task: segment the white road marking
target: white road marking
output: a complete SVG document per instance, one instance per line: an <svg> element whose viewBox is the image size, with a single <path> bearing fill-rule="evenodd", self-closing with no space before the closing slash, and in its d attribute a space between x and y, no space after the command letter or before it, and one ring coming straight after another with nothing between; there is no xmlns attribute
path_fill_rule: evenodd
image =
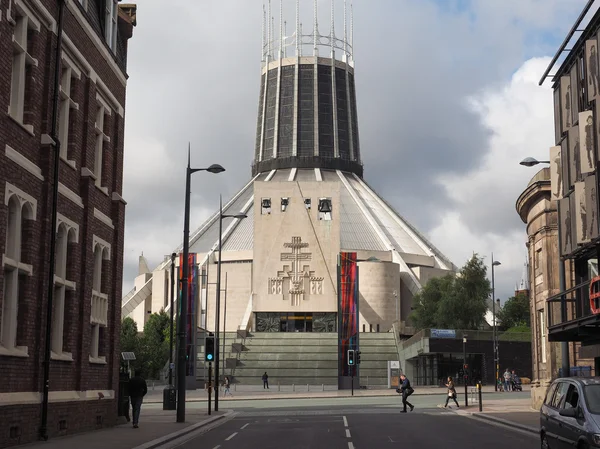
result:
<svg viewBox="0 0 600 449"><path fill-rule="evenodd" d="M218 445L213 448L214 449L218 449L222 446Z"/></svg>
<svg viewBox="0 0 600 449"><path fill-rule="evenodd" d="M230 440L237 435L237 432L234 433L227 438L226 437L225 441L229 441Z"/></svg>
<svg viewBox="0 0 600 449"><path fill-rule="evenodd" d="M348 429L346 429L346 436L347 438L351 438L350 430Z"/></svg>
<svg viewBox="0 0 600 449"><path fill-rule="evenodd" d="M353 444L352 442L348 442L348 445L349 449L355 449Z"/></svg>
<svg viewBox="0 0 600 449"><path fill-rule="evenodd" d="M241 427L242 430L246 428L250 423L246 423L245 425Z"/></svg>
<svg viewBox="0 0 600 449"><path fill-rule="evenodd" d="M348 427L348 422L346 416L343 416L344 426L347 427Z"/></svg>

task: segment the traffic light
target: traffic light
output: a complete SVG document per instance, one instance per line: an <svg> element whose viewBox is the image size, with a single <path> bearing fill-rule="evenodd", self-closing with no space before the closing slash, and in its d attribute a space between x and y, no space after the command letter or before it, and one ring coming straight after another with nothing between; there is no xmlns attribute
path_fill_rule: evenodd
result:
<svg viewBox="0 0 600 449"><path fill-rule="evenodd" d="M351 350L348 350L348 365L350 366L354 366L355 364L355 350Z"/></svg>
<svg viewBox="0 0 600 449"><path fill-rule="evenodd" d="M361 363L361 353L360 351L356 351L356 363L359 364Z"/></svg>
<svg viewBox="0 0 600 449"><path fill-rule="evenodd" d="M215 338L212 334L212 333L205 337L205 361L209 362L213 362L215 358Z"/></svg>

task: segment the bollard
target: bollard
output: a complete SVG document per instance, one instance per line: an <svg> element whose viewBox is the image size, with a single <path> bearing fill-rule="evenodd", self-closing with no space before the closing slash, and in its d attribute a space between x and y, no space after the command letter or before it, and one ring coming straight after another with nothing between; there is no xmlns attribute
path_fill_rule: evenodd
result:
<svg viewBox="0 0 600 449"><path fill-rule="evenodd" d="M295 391L295 384L292 384L292 387L294 393Z"/></svg>
<svg viewBox="0 0 600 449"><path fill-rule="evenodd" d="M237 385L238 384L234 383L234 392L238 391L237 390Z"/></svg>
<svg viewBox="0 0 600 449"><path fill-rule="evenodd" d="M278 392L282 391L281 390L280 388L280 384L278 381Z"/></svg>
<svg viewBox="0 0 600 449"><path fill-rule="evenodd" d="M482 385L480 380L477 385L478 391L479 407L479 411L482 412Z"/></svg>
<svg viewBox="0 0 600 449"><path fill-rule="evenodd" d="M325 391L324 384L322 384L322 391Z"/></svg>
<svg viewBox="0 0 600 449"><path fill-rule="evenodd" d="M307 384L307 392L309 392L309 384Z"/></svg>

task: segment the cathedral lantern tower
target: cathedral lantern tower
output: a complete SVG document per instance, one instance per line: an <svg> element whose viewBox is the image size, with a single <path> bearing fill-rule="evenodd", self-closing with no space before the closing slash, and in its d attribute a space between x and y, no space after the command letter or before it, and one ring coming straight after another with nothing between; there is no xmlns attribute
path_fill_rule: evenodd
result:
<svg viewBox="0 0 600 449"><path fill-rule="evenodd" d="M317 4L314 0L314 24L307 31L299 21L299 2L296 3L296 31L289 37L284 36L282 5L280 0L280 30L276 34L271 19L271 1L263 19L263 39L262 66L253 174L275 169L296 168L313 168L339 170L354 173L362 177L363 168L361 163L353 59L353 20L351 16L348 31L347 2L344 1L344 17L343 38L337 38L335 31L334 8L335 2L331 2L331 23L329 34L321 34L319 29Z"/></svg>

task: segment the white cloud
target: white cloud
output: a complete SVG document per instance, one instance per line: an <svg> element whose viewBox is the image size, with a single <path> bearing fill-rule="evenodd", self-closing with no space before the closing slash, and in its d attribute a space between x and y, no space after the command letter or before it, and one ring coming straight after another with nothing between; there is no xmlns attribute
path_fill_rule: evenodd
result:
<svg viewBox="0 0 600 449"><path fill-rule="evenodd" d="M554 137L552 94L550 87L539 87L537 83L550 58L534 58L525 62L506 85L487 90L468 100L469 105L479 114L483 124L491 133L489 151L480 166L463 176L448 175L439 178L439 184L456 204L455 210L445 214L440 224L430 232L432 240L458 264L463 264L475 251L485 257L488 264L492 251L503 266L497 269L497 295L504 299L512 294L515 284L520 280L526 255L525 243L527 238L524 225L516 213L515 202L537 170L520 166L519 162L526 156L532 156L542 160L546 159Z"/></svg>

